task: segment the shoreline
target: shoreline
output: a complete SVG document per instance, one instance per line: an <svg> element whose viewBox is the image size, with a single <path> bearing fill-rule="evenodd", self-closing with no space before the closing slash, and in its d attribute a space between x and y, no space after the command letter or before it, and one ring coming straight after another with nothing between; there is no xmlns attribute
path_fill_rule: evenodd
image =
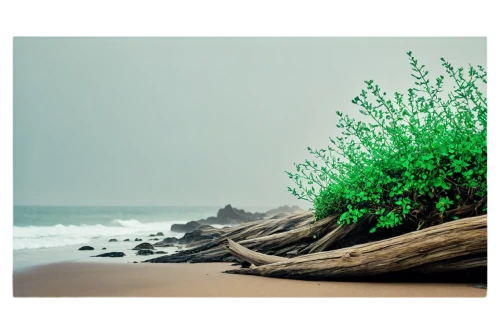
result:
<svg viewBox="0 0 500 333"><path fill-rule="evenodd" d="M310 281L282 279L253 276L227 274L221 272L234 268L230 263L165 264L137 263L103 263L67 261L37 266L21 271L13 273L13 297L20 297L486 297L487 290L473 287L469 284L461 283L354 282Z"/></svg>
<svg viewBox="0 0 500 333"><path fill-rule="evenodd" d="M250 212L251 206L240 206L241 210L229 204L221 208L217 206L157 206L153 207L123 206L105 206L101 207L91 206L62 207L52 206L14 206L15 214L13 236L13 273L36 266L68 261L96 261L89 257L111 252L123 252L126 257L111 259L109 263L138 261L163 256L159 254L149 255L146 259L142 256L137 257L134 247L142 243L149 243L155 247L155 252L163 251L170 255L180 250L179 245L184 249L195 239L183 240L186 234L203 227L205 231L203 238L219 236L221 230L272 216L286 216L303 210L297 206L253 206L261 212ZM78 251L83 245L92 247L94 251ZM33 218L41 214L46 219ZM211 233L206 230L210 225ZM101 257L98 262L105 261ZM173 246L164 246L169 243Z"/></svg>

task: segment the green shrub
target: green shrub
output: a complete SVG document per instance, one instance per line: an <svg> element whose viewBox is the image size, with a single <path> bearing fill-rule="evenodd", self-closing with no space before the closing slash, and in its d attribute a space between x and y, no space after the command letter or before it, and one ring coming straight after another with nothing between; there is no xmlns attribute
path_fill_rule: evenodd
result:
<svg viewBox="0 0 500 333"><path fill-rule="evenodd" d="M369 231L374 232L378 228L389 228L405 223L415 223L416 228L457 218L486 212L487 188L486 172L487 166L486 132L487 118L487 100L478 85L486 87L486 72L482 66L470 66L467 72L462 68L456 69L442 58L442 64L451 80L452 90L443 94L444 76L439 76L432 84L427 70L408 52L416 87L408 89L407 96L396 92L391 100L372 80L366 81L366 89L351 101L360 107L359 111L368 121L358 121L337 111L340 118L337 125L342 135L337 136L326 149L307 149L315 158L296 165L296 172L286 172L298 188L288 188L296 197L313 202L317 220L338 213L340 225L353 223L370 214L375 214L379 223Z"/></svg>

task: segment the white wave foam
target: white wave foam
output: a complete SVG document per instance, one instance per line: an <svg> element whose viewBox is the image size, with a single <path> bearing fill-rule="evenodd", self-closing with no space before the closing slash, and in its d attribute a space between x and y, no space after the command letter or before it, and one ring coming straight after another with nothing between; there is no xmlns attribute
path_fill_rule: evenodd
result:
<svg viewBox="0 0 500 333"><path fill-rule="evenodd" d="M116 219L112 221L112 224L116 224L124 227L135 228L139 227L143 224L142 223L134 219L128 220L124 220Z"/></svg>
<svg viewBox="0 0 500 333"><path fill-rule="evenodd" d="M83 237L42 237L38 238L15 238L13 246L14 250L28 249L32 249L47 248L88 243L90 239Z"/></svg>
<svg viewBox="0 0 500 333"><path fill-rule="evenodd" d="M144 237L148 237L151 233L163 232L165 237L177 235L171 232L171 225L175 223L185 223L185 221L153 222L147 223L142 223L136 220L123 220L117 219L112 221L113 226L106 226L101 224L91 225L64 225L60 224L53 226L30 226L26 227L14 226L13 235L14 233L14 250L53 247L88 243L91 238L128 236L135 235Z"/></svg>

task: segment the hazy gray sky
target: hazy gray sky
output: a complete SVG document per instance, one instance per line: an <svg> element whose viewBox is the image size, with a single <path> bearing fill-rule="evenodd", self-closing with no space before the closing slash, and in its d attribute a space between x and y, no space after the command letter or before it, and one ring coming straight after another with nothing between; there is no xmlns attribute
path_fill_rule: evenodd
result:
<svg viewBox="0 0 500 333"><path fill-rule="evenodd" d="M356 114L357 108L350 102L364 86L363 80L374 79L387 93L406 92L413 82L406 52L412 50L417 58L429 68L432 77L444 73L440 66L440 56L457 66L486 65L486 38L137 38L14 38L14 203L52 205L223 205L229 203L237 205L268 205L297 204L307 206L290 195L286 189L291 183L283 170L293 170L293 162L301 162L308 157L306 147L326 147L329 137L337 134L335 110Z"/></svg>

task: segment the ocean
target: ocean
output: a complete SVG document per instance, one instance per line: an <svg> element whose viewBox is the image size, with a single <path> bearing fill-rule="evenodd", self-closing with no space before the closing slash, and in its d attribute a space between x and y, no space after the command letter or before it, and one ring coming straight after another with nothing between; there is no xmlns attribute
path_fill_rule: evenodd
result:
<svg viewBox="0 0 500 333"><path fill-rule="evenodd" d="M151 238L180 237L184 234L169 231L173 223L184 223L194 220L215 216L221 207L216 206L144 207L130 207L122 206L118 207L66 206L14 206L13 247L14 272L39 265L68 260L74 260L108 262L124 262L140 261L162 255L148 256L136 256L132 248L140 242L134 242L134 238L140 238L145 242L156 243ZM93 255L114 251L123 252L127 255L121 258L92 258ZM236 206L249 212L264 212L274 207L260 206ZM96 249L93 251L77 251L82 245L90 245ZM157 248L170 254L178 250L175 246L171 248ZM149 237L161 231L165 236ZM108 242L112 238L116 238L119 242ZM128 238L132 242L123 242Z"/></svg>

